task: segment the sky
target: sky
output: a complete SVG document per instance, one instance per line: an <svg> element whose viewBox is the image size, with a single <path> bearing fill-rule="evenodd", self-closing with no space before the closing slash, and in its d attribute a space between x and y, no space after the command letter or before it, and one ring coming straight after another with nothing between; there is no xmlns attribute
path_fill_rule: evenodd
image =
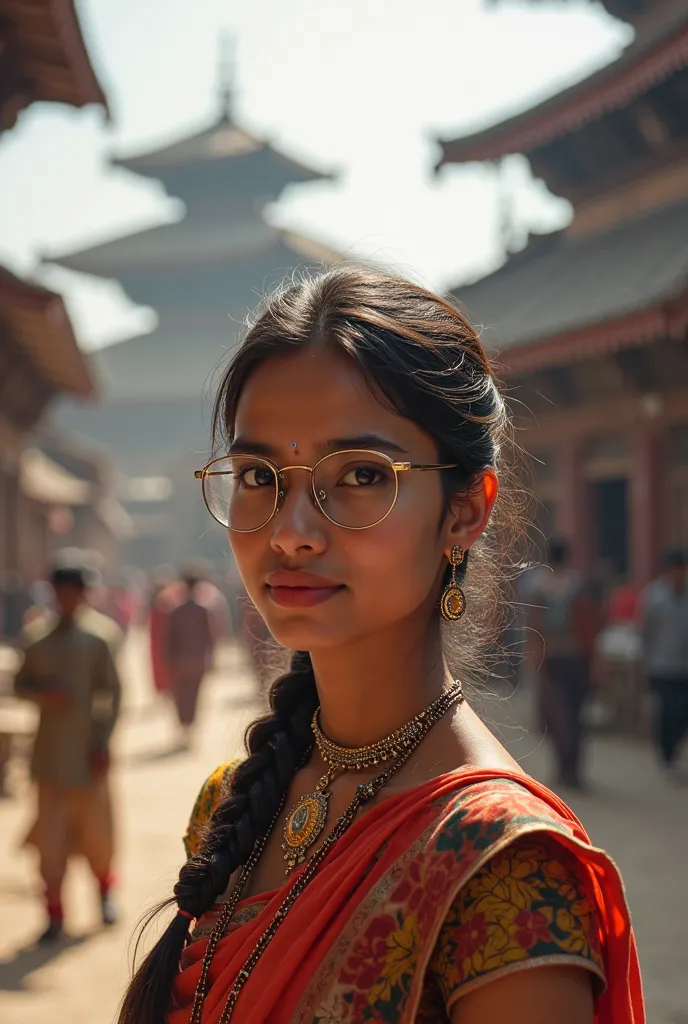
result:
<svg viewBox="0 0 688 1024"><path fill-rule="evenodd" d="M507 210L515 237L524 239L528 230L555 230L570 219L569 204L550 195L542 182L534 181L524 158L510 157L501 170L479 164L432 171L439 154L436 138L467 134L529 106L614 59L632 37L629 27L612 19L594 0L537 3L479 0L193 0L80 0L77 5L90 56L110 102L112 122L108 125L98 107L79 111L57 105L36 104L22 114L16 128L0 137L0 262L63 293L83 348L92 349L152 327L155 314L133 307L118 285L47 266L41 260L180 216L180 204L166 196L161 185L108 166L109 156L143 151L202 128L218 116L221 38L235 39L235 114L241 125L316 168L337 171L337 181L291 188L267 215L276 224L303 232L338 251L377 257L432 287L444 287L480 277L503 260L502 211Z"/></svg>

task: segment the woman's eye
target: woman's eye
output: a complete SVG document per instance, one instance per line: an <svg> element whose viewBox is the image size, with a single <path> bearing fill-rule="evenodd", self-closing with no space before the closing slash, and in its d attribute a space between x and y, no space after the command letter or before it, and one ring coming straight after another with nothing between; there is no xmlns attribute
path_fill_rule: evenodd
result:
<svg viewBox="0 0 688 1024"><path fill-rule="evenodd" d="M270 470L260 467L247 467L238 472L239 482L247 488L259 488L274 485L274 477Z"/></svg>
<svg viewBox="0 0 688 1024"><path fill-rule="evenodd" d="M346 486L358 487L367 486L381 482L384 478L384 472L380 467L362 464L357 466L352 467L345 472L340 479L340 483Z"/></svg>

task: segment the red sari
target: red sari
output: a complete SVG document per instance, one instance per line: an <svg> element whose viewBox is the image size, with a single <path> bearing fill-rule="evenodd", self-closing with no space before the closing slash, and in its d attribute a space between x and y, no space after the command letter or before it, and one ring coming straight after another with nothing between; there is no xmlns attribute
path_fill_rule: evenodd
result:
<svg viewBox="0 0 688 1024"><path fill-rule="evenodd" d="M521 773L468 770L452 772L391 797L361 815L329 854L313 881L295 903L241 992L234 1018L237 1024L325 1024L393 1021L408 1024L416 1019L429 961L453 901L486 862L524 836L554 838L576 861L588 878L591 896L590 919L603 961L606 986L596 999L595 1024L645 1024L639 967L622 882L615 865L605 853L592 847L582 826L569 808L545 787ZM234 927L217 946L210 974L211 987L205 1002L202 1024L217 1024L235 977L292 885L294 876L280 889L239 903ZM208 931L213 923L213 912L197 923L198 937L188 945L174 988L169 1024L188 1024ZM510 969L519 969L518 929L505 929L505 941L512 944ZM266 904L252 914L253 904ZM577 962L574 954L562 962Z"/></svg>

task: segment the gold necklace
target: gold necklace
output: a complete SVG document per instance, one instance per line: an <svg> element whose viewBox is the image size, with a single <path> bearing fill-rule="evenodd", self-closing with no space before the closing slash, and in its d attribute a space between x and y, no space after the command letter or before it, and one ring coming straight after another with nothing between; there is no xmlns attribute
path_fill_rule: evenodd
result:
<svg viewBox="0 0 688 1024"><path fill-rule="evenodd" d="M458 681L416 718L422 719L414 743L407 746L399 755L396 761L370 782L359 784L353 798L324 841L313 854L303 871L295 880L268 926L259 938L253 950L241 968L229 993L218 1024L229 1024L240 993L262 955L298 897L304 891L315 875L320 865L332 848L352 824L360 806L374 797L410 757L423 738L452 705L463 701L462 685ZM251 872L257 864L283 808L284 798L268 830L256 843L251 855L245 865L234 890L220 912L204 953L199 980L195 991L189 1024L201 1024L203 1007L209 986L209 973L214 953L232 920Z"/></svg>
<svg viewBox="0 0 688 1024"><path fill-rule="evenodd" d="M311 725L317 747L327 767L327 771L319 780L314 791L303 795L288 814L283 834L282 848L284 859L287 863L286 875L305 861L308 849L317 841L325 826L330 795L328 788L338 773L365 769L397 757L416 746L427 717L433 715L437 707L442 706L448 694L461 693L461 683L457 682L452 689L442 694L425 709L408 722L381 740L358 748L348 748L337 745L325 736L319 725L319 707L315 710Z"/></svg>

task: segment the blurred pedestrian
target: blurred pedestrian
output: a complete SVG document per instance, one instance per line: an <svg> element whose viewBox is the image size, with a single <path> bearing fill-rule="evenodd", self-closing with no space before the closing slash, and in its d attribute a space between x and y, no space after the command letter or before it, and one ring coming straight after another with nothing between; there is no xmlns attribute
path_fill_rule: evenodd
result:
<svg viewBox="0 0 688 1024"><path fill-rule="evenodd" d="M114 838L108 774L110 740L120 706L121 686L114 658L122 636L115 623L88 606L87 594L94 577L88 565L75 560L58 563L51 575L56 611L32 622L26 632L24 660L15 678L15 693L20 697L34 701L41 711L30 770L37 786L38 815L26 841L38 848L49 924L39 940L44 943L58 939L63 929L62 887L70 855L84 854L98 883L102 921L107 925L114 924L118 915L112 899Z"/></svg>
<svg viewBox="0 0 688 1024"><path fill-rule="evenodd" d="M167 643L170 613L179 601L179 595L176 591L177 582L172 567L161 567L154 573L150 592L148 624L152 678L156 693L169 693L170 685L167 656Z"/></svg>
<svg viewBox="0 0 688 1024"><path fill-rule="evenodd" d="M190 732L195 721L199 694L204 677L211 665L216 639L212 610L200 595L203 582L193 570L186 570L183 575L183 599L169 614L166 645L167 664L170 692L176 707L180 725L184 733L183 744L188 745Z"/></svg>
<svg viewBox="0 0 688 1024"><path fill-rule="evenodd" d="M566 540L552 539L548 547L548 571L539 576L531 598L534 604L532 620L535 631L544 641L544 655L537 666L537 690L540 716L554 747L559 785L571 788L582 788L581 752L583 735L582 711L589 685L591 664L599 619L594 601L581 575L570 564L570 550Z"/></svg>
<svg viewBox="0 0 688 1024"><path fill-rule="evenodd" d="M677 756L683 739L688 731L688 600L687 559L684 551L672 550L665 555L663 569L659 577L644 590L641 605L641 622L644 664L651 688L656 697L656 739L663 767L668 777L675 779L677 775Z"/></svg>
<svg viewBox="0 0 688 1024"><path fill-rule="evenodd" d="M24 616L31 603L28 590L24 583L21 574L17 571L8 570L0 575L0 636L11 641L17 639L21 633Z"/></svg>

